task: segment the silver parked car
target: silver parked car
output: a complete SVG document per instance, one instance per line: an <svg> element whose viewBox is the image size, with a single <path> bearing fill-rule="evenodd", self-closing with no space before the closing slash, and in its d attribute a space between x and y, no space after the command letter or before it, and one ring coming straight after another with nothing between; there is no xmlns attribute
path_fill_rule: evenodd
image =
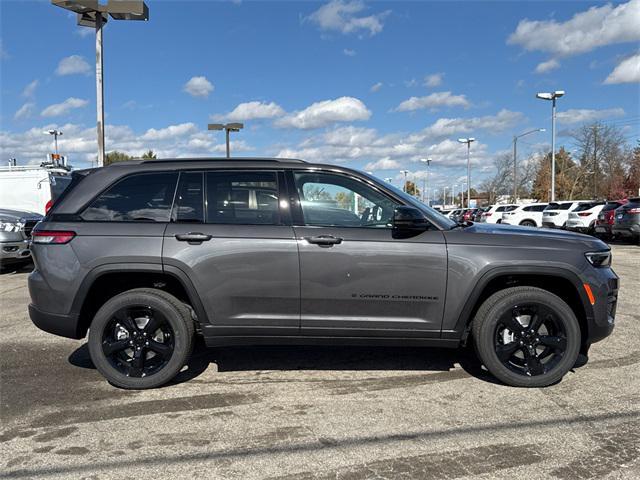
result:
<svg viewBox="0 0 640 480"><path fill-rule="evenodd" d="M34 227L43 217L37 213L5 209L0 209L0 269L8 265L30 260L30 244L31 232Z"/></svg>

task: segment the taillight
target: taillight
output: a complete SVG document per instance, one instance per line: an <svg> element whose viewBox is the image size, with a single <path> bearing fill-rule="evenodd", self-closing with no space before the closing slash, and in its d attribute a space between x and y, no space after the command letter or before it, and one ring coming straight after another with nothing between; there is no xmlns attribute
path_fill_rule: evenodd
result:
<svg viewBox="0 0 640 480"><path fill-rule="evenodd" d="M487 216L487 217L492 215L492 214L491 212L487 212L482 214L483 216Z"/></svg>
<svg viewBox="0 0 640 480"><path fill-rule="evenodd" d="M583 217L589 216L591 214L588 212L580 212L579 211L578 216Z"/></svg>
<svg viewBox="0 0 640 480"><path fill-rule="evenodd" d="M32 243L39 244L65 244L70 242L75 236L75 232L69 231L32 231Z"/></svg>
<svg viewBox="0 0 640 480"><path fill-rule="evenodd" d="M49 210L52 208L53 204L53 200L51 198L45 205L45 215L48 214Z"/></svg>

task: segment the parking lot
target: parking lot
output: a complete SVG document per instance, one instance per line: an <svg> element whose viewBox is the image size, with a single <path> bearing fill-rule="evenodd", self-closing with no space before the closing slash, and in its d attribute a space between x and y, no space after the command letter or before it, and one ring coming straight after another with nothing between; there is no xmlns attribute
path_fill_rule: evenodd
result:
<svg viewBox="0 0 640 480"><path fill-rule="evenodd" d="M613 245L614 268L622 279L616 328L612 336L592 347L589 362L567 375L561 383L545 389L515 389L495 383L468 352L416 348L284 347L197 349L189 367L171 386L149 391L125 391L109 386L92 366L84 341L71 341L43 333L34 327L27 316L26 270L0 275L0 318L2 425L2 478L119 478L123 477L276 479L453 478L640 478L640 297L640 250L636 245Z"/></svg>

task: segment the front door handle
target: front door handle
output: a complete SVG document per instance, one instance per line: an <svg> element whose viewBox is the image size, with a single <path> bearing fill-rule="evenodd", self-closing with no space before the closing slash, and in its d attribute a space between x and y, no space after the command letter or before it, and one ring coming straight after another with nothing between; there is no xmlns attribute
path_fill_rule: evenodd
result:
<svg viewBox="0 0 640 480"><path fill-rule="evenodd" d="M204 241L209 241L212 237L212 235L205 234L197 232L190 232L185 234L176 234L175 237L178 241L185 241L191 243L200 243Z"/></svg>
<svg viewBox="0 0 640 480"><path fill-rule="evenodd" d="M321 235L319 236L305 237L305 240L310 243L322 246L331 246L342 243L343 239L338 237L335 237L331 235Z"/></svg>

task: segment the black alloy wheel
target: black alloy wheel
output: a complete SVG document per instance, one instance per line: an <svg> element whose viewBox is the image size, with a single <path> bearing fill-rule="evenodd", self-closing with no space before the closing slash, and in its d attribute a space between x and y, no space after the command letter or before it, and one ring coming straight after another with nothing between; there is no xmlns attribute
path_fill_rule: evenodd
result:
<svg viewBox="0 0 640 480"><path fill-rule="evenodd" d="M560 361L565 353L567 346L566 333L562 324L558 320L555 312L544 305L536 303L530 303L515 306L501 316L496 325L494 340L495 351L502 364L513 372L521 375L534 376L541 375L553 369Z"/></svg>
<svg viewBox="0 0 640 480"><path fill-rule="evenodd" d="M124 307L115 312L103 333L102 350L112 366L123 374L129 377L145 377L155 374L167 365L174 351L173 330L162 313L147 306L135 306L133 307Z"/></svg>

